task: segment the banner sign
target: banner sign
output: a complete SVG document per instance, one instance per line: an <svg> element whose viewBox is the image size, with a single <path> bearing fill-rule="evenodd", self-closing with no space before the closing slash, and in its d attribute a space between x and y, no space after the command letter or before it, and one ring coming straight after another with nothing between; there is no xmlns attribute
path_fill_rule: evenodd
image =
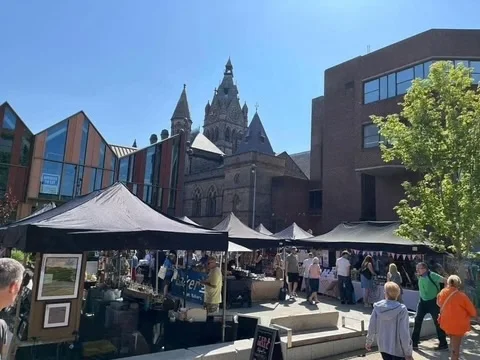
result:
<svg viewBox="0 0 480 360"><path fill-rule="evenodd" d="M185 279L186 277L186 299L196 303L203 304L204 298L205 287L199 282L206 280L209 274L193 271L191 270L179 269L177 278L172 284L172 294L181 298L185 297L184 296L184 291Z"/></svg>
<svg viewBox="0 0 480 360"><path fill-rule="evenodd" d="M59 191L59 187L60 177L59 175L53 174L43 173L41 179L41 187L40 192L46 194L52 194L57 195Z"/></svg>

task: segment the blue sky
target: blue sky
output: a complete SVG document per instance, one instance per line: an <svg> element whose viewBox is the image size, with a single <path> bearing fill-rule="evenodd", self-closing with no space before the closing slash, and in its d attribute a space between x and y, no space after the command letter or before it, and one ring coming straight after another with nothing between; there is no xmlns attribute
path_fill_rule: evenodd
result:
<svg viewBox="0 0 480 360"><path fill-rule="evenodd" d="M147 145L150 135L170 126L170 118L185 82L195 128L203 124L204 107L222 78L225 63L230 55L242 103L246 100L250 110L250 120L258 101L260 115L275 151L299 152L310 149L311 99L323 94L323 73L325 69L356 56L365 54L368 44L372 51L431 28L479 28L480 3L473 1L407 1L400 2L368 0L311 0L166 1L160 0L59 0L29 1L3 0L0 58L0 102L8 101L35 133L83 109L110 143L128 145L136 138L139 146Z"/></svg>

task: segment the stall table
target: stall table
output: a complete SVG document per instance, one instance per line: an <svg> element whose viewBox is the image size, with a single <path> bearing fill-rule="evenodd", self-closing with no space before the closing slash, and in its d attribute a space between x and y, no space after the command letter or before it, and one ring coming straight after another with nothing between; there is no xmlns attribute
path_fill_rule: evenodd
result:
<svg viewBox="0 0 480 360"><path fill-rule="evenodd" d="M280 289L283 287L283 280L277 280L272 277L266 277L262 279L252 279L251 290L251 298L252 302L273 301L278 301Z"/></svg>

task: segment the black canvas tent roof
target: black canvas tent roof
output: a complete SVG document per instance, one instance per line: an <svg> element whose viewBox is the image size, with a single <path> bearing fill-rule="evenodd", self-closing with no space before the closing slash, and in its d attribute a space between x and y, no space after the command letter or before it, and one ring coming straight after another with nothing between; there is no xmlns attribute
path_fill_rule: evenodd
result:
<svg viewBox="0 0 480 360"><path fill-rule="evenodd" d="M270 248L278 247L282 242L281 240L271 236L260 233L242 223L233 213L231 213L221 221L214 229L220 231L227 231L230 240L238 244L251 249Z"/></svg>
<svg viewBox="0 0 480 360"><path fill-rule="evenodd" d="M340 224L328 233L318 236L303 240L302 243L312 246L316 245L320 247L337 248L378 251L398 251L402 250L409 253L418 253L431 251L427 244L417 243L407 239L397 236L394 231L399 227L399 222L366 222L352 223L346 222Z"/></svg>
<svg viewBox="0 0 480 360"><path fill-rule="evenodd" d="M314 236L308 232L304 230L300 227L294 222L293 224L281 231L273 235L274 236L280 239L293 240L300 240L304 239L311 238Z"/></svg>
<svg viewBox="0 0 480 360"><path fill-rule="evenodd" d="M34 216L18 221L0 229L0 246L16 248L30 252L77 252L95 250L134 249L142 248L147 249L178 249L193 250L199 248L214 250L227 250L228 244L228 234L212 230L199 228L182 222L158 212L134 195L122 183L116 183L109 187L74 199L60 206Z"/></svg>

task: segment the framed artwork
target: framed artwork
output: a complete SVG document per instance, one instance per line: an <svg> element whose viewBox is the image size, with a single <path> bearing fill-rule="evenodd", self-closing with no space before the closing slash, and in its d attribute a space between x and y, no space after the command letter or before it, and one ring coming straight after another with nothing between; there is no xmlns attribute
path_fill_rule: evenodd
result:
<svg viewBox="0 0 480 360"><path fill-rule="evenodd" d="M79 289L79 283L81 276L82 254L43 254L39 283L38 288L37 300L48 300L71 299L77 298Z"/></svg>
<svg viewBox="0 0 480 360"><path fill-rule="evenodd" d="M43 328L49 328L66 327L69 325L70 307L70 303L58 303L54 304L46 304L45 306L44 321Z"/></svg>

